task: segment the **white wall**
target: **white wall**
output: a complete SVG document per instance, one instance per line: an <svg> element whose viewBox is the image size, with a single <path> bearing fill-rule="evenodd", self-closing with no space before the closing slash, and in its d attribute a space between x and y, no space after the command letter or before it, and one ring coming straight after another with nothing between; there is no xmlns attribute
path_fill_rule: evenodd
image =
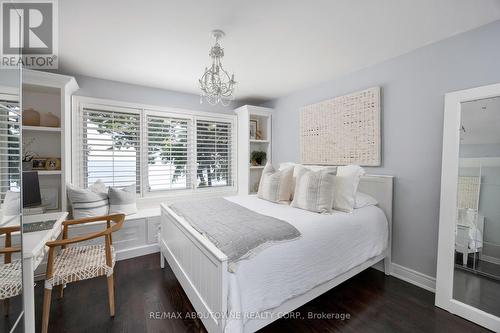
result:
<svg viewBox="0 0 500 333"><path fill-rule="evenodd" d="M422 48L407 54L341 78L318 85L269 102L264 104L275 108L273 123L273 162L299 161L299 111L301 106L378 85L382 87L383 149L383 165L379 168L368 168L368 172L395 175L393 247L393 262L431 276L435 276L437 249L441 162L444 93L500 82L500 20L483 27ZM307 71L307 67L299 70Z"/></svg>

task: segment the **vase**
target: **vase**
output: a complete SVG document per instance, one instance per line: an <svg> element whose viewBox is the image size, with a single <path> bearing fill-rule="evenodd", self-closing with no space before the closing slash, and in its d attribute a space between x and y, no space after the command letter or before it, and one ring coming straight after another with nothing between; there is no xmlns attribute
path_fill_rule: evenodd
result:
<svg viewBox="0 0 500 333"><path fill-rule="evenodd" d="M40 126L40 113L32 108L27 108L29 109L24 110L22 116L22 124L26 126Z"/></svg>
<svg viewBox="0 0 500 333"><path fill-rule="evenodd" d="M22 164L22 170L25 171L31 171L33 167L33 165L32 161L27 162L23 161Z"/></svg>
<svg viewBox="0 0 500 333"><path fill-rule="evenodd" d="M41 125L47 127L60 127L60 120L57 116L50 112L46 113L48 114L43 115Z"/></svg>

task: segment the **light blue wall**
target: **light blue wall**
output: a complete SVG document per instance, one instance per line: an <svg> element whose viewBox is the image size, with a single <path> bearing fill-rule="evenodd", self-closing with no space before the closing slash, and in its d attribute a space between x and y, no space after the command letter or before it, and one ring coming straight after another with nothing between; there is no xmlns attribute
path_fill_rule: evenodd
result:
<svg viewBox="0 0 500 333"><path fill-rule="evenodd" d="M460 144L460 157L466 158L483 157L500 157L500 144Z"/></svg>
<svg viewBox="0 0 500 333"><path fill-rule="evenodd" d="M382 87L383 121L383 165L379 168L367 168L370 173L395 175L393 247L393 262L434 277L436 270L442 139L444 93L500 82L500 20L486 26L425 47L404 55L333 81L327 82L264 104L275 108L273 123L273 162L299 161L299 110L301 106L378 85Z"/></svg>
<svg viewBox="0 0 500 333"><path fill-rule="evenodd" d="M137 85L114 81L79 75L74 75L79 85L80 89L74 95L108 99L127 102L147 104L157 106L169 107L211 112L226 113L231 113L233 109L242 104L235 102L231 105L227 107L218 106L212 106L205 102L201 104L199 95L184 93L168 90ZM70 73L64 73L68 75L73 75Z"/></svg>

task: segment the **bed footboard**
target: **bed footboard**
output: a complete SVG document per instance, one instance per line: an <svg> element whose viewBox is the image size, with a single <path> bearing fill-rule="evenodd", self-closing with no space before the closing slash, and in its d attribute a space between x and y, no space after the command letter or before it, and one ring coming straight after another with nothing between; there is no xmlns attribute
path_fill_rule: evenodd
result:
<svg viewBox="0 0 500 333"><path fill-rule="evenodd" d="M162 264L165 257L170 266L206 328L211 333L223 332L227 310L228 280L227 257L211 243L203 237L183 219L162 203L160 236L159 240Z"/></svg>

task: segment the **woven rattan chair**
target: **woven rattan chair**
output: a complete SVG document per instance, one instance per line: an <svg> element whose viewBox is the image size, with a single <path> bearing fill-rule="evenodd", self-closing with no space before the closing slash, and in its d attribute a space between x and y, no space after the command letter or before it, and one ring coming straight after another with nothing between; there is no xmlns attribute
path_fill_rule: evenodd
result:
<svg viewBox="0 0 500 333"><path fill-rule="evenodd" d="M4 264L0 266L0 300L3 300L4 306L4 312L5 316L9 316L10 298L11 298L20 294L22 290L22 275L21 260L16 260L12 261L12 254L21 250L20 246L12 246L12 233L20 230L20 226L13 226L11 227L4 227L0 228L0 235L5 235L5 243L3 248L0 248L0 254L4 256Z"/></svg>
<svg viewBox="0 0 500 333"><path fill-rule="evenodd" d="M61 240L51 241L46 243L49 249L46 274L42 322L42 332L46 333L48 329L52 287L58 286L59 290L59 297L63 296L63 286L69 283L101 276L107 276L109 306L111 318L115 315L113 270L115 262L115 253L112 244L112 233L118 230L122 227L125 217L122 213L113 215L63 221L63 236ZM68 238L68 227L75 225L101 221L106 221L106 229L102 231L86 235L73 238ZM68 245L91 240L104 236L104 244L98 245L86 245L67 247ZM55 250L60 245L62 249L56 255Z"/></svg>

